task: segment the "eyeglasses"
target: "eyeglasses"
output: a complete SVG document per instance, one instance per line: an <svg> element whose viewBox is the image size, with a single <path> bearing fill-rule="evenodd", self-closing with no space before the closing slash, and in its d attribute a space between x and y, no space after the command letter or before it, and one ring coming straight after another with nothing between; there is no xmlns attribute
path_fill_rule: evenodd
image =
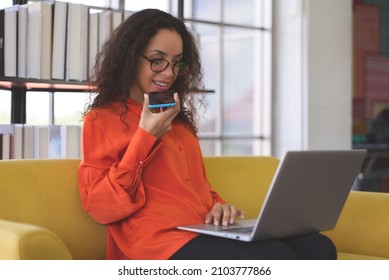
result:
<svg viewBox="0 0 389 280"><path fill-rule="evenodd" d="M170 63L170 62L165 59L161 58L150 59L145 56L142 53L141 56L145 59L150 62L150 69L154 72L158 73L163 71L169 67ZM179 61L178 61L173 64L173 73L177 76L181 76L185 75L188 71L189 69L189 65L183 60Z"/></svg>

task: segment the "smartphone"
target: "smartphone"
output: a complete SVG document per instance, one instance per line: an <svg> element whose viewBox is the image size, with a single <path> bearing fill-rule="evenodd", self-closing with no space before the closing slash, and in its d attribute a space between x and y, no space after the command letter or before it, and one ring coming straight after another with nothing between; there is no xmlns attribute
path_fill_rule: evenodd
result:
<svg viewBox="0 0 389 280"><path fill-rule="evenodd" d="M169 90L165 91L157 91L149 92L149 108L153 109L156 108L171 107L176 105L176 103L173 96L174 94L173 90Z"/></svg>

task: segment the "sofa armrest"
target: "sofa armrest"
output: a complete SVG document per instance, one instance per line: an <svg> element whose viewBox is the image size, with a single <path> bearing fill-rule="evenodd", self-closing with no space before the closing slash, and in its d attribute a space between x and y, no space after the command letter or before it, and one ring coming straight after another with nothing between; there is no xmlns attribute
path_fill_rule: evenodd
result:
<svg viewBox="0 0 389 280"><path fill-rule="evenodd" d="M344 207L335 229L325 232L334 242L339 252L343 253L377 257L378 258L389 258L389 193L380 193L352 191L349 196Z"/></svg>
<svg viewBox="0 0 389 280"><path fill-rule="evenodd" d="M8 221L0 219L0 259L7 260L53 260L57 259L64 260L72 259L72 257L66 246L58 236L52 232L44 228L37 226L23 223Z"/></svg>

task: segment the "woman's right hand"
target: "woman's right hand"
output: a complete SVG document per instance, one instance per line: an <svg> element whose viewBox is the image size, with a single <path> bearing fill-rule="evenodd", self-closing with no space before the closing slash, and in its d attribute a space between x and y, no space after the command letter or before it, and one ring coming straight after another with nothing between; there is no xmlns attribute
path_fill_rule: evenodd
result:
<svg viewBox="0 0 389 280"><path fill-rule="evenodd" d="M174 119L180 110L180 102L177 93L174 93L174 98L176 105L165 109L158 113L151 112L148 106L148 94L144 94L143 108L142 111L139 126L141 128L153 135L159 139L171 129L172 123Z"/></svg>

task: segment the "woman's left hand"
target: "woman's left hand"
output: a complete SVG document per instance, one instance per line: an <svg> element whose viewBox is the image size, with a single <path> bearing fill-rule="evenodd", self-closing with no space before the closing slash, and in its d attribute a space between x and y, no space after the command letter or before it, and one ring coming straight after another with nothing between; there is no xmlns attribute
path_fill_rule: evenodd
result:
<svg viewBox="0 0 389 280"><path fill-rule="evenodd" d="M216 225L221 225L219 224L225 225L234 224L237 217L242 218L240 219L244 218L244 215L242 210L237 210L235 206L227 204L217 203L215 204L214 204L211 210L208 214L205 219L205 223L208 224L212 223Z"/></svg>

